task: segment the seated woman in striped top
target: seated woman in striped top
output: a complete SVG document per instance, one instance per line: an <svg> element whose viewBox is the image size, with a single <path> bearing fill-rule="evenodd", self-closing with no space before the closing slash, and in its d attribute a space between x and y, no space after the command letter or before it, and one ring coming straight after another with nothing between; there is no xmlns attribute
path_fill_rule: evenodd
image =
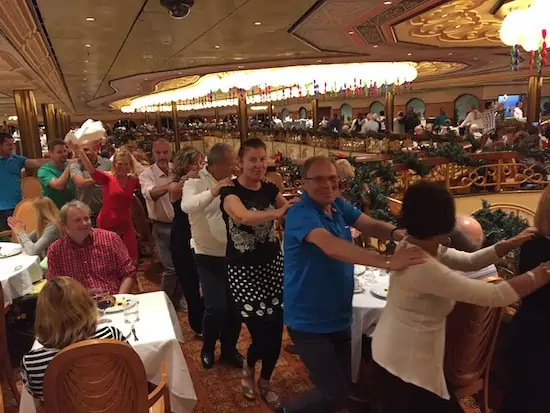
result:
<svg viewBox="0 0 550 413"><path fill-rule="evenodd" d="M88 294L85 288L77 281L69 277L58 277L49 281L44 287L39 295L37 304L35 330L36 338L44 347L32 350L23 357L21 371L23 382L27 391L36 399L43 400L43 382L46 369L49 363L60 350L74 343L89 339L114 339L126 341L121 331L112 326L97 327L98 312L95 302Z"/></svg>

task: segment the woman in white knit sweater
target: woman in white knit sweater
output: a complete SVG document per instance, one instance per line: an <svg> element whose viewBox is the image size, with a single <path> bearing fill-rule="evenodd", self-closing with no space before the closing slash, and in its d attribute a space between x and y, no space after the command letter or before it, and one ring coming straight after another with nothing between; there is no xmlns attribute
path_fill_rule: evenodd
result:
<svg viewBox="0 0 550 413"><path fill-rule="evenodd" d="M425 411L442 413L462 411L457 401L451 398L446 385L443 368L445 341L445 320L457 301L483 306L496 307L506 306L533 292L550 281L550 265L544 264L507 282L492 284L470 279L455 271L474 271L496 262L503 256L535 236L536 230L531 228L513 238L473 253L464 253L447 247L449 234L455 225L455 209L453 197L444 187L434 183L423 181L408 188L404 196L402 212L402 225L407 231L408 235L398 248L421 247L430 257L425 263L391 274L387 304L375 331L372 346L373 358L376 363L375 379L383 413L412 413L421 408Z"/></svg>

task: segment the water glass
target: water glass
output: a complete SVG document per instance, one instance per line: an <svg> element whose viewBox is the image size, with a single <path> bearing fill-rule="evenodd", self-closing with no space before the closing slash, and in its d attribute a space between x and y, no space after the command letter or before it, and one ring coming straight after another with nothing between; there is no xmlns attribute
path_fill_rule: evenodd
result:
<svg viewBox="0 0 550 413"><path fill-rule="evenodd" d="M132 324L139 321L139 301L137 300L136 299L135 304L131 303L124 303L123 311L124 315L124 322L127 323Z"/></svg>

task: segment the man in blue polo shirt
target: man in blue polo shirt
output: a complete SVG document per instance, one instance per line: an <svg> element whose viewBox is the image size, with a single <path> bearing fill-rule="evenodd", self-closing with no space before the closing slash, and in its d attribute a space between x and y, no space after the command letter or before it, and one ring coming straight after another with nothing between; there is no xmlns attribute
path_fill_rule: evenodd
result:
<svg viewBox="0 0 550 413"><path fill-rule="evenodd" d="M2 187L0 191L0 231L8 229L7 222L7 218L12 215L15 207L22 199L21 180L21 170L24 168L38 168L48 161L45 159L28 159L24 156L18 155L14 153L15 145L13 137L6 132L0 132L0 183Z"/></svg>
<svg viewBox="0 0 550 413"><path fill-rule="evenodd" d="M320 156L307 159L303 168L304 191L301 202L294 205L287 214L284 238L284 319L296 348L308 370L315 388L284 403L280 412L329 413L341 409L345 404L351 376L351 357L350 330L352 319L352 299L354 286L353 263L393 270L400 270L424 261L422 252L417 249L401 249L390 260L385 256L353 245L350 231L351 225L368 236L384 240L401 240L405 234L390 224L372 219L339 197L338 185L339 181L335 166L329 158Z"/></svg>

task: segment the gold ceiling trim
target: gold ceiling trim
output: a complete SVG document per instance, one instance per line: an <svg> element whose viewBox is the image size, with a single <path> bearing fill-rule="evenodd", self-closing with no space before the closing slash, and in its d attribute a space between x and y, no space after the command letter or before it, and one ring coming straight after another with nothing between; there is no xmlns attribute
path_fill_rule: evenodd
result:
<svg viewBox="0 0 550 413"><path fill-rule="evenodd" d="M155 92L161 92L181 88L186 87L196 82L200 79L200 75L192 75L188 76L180 77L172 79L164 80L158 83L155 87Z"/></svg>
<svg viewBox="0 0 550 413"><path fill-rule="evenodd" d="M419 78L425 77L445 74L462 70L468 67L468 65L463 63L457 62L428 61L423 61L421 62L415 63Z"/></svg>
<svg viewBox="0 0 550 413"><path fill-rule="evenodd" d="M19 1L0 1L0 26L2 29L2 33L24 59L32 70L37 74L37 79L33 79L34 82L38 81L44 84L45 93L57 98L65 107L69 111L74 111L74 106L63 81L62 77L38 26L30 9L29 2L19 0Z"/></svg>
<svg viewBox="0 0 550 413"><path fill-rule="evenodd" d="M469 43L485 41L500 43L499 33L501 22L489 13L490 1L484 0L453 0L411 19L410 22L413 27L409 34L413 37L422 38L437 38L439 41L453 43L454 42Z"/></svg>

